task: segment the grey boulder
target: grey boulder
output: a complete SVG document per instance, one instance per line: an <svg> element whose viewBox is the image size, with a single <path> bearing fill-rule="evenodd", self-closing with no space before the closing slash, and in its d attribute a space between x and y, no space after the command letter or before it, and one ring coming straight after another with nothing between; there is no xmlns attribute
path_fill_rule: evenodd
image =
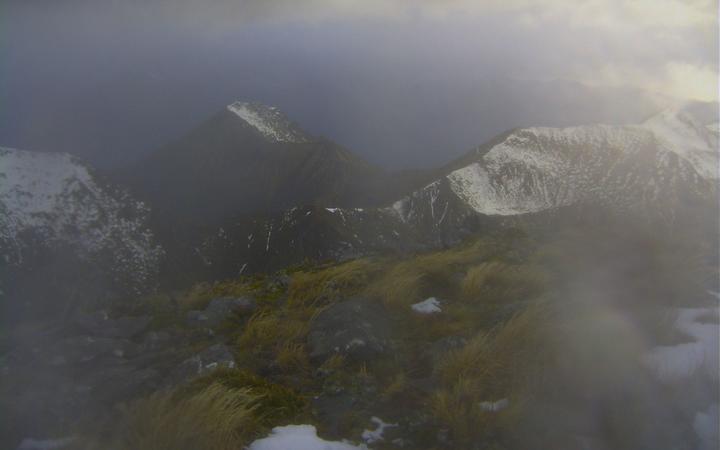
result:
<svg viewBox="0 0 720 450"><path fill-rule="evenodd" d="M320 313L312 322L308 336L308 343L311 359L318 361L322 361L335 354L347 357L356 361L367 361L386 352L390 345L391 325L386 312L380 304L364 298L355 298L334 305Z"/></svg>
<svg viewBox="0 0 720 450"><path fill-rule="evenodd" d="M204 310L197 310L189 311L186 315L186 323L191 326L212 328L218 325L228 318L234 313L252 313L256 307L256 303L254 299L247 297L234 298L230 297L214 298Z"/></svg>
<svg viewBox="0 0 720 450"><path fill-rule="evenodd" d="M219 368L234 368L236 364L234 357L226 345L222 344L216 344L211 346L199 353L189 358L184 361L170 373L165 383L166 386L174 386L191 380Z"/></svg>

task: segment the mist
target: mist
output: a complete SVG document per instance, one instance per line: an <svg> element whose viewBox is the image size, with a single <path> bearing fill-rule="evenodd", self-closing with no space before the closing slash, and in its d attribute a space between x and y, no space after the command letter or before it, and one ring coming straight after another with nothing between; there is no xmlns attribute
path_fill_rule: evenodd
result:
<svg viewBox="0 0 720 450"><path fill-rule="evenodd" d="M9 0L0 7L0 412L0 447L18 450L290 450L307 443L307 450L435 449L504 450L716 450L719 444L720 346L720 124L717 4L710 0Z"/></svg>
<svg viewBox="0 0 720 450"><path fill-rule="evenodd" d="M669 104L714 98L695 93L681 94L667 86L676 65L717 72L717 52L706 38L713 32L692 22L657 27L598 24L590 11L557 8L549 1L547 17L540 15L529 21L527 11L489 7L479 12L462 2L399 3L384 8L370 3L365 7L312 1L303 9L286 2L152 2L147 5L134 2L9 2L3 15L0 55L4 88L1 93L0 143L4 146L50 152L69 152L103 168L126 165L184 134L236 99L258 101L278 107L311 133L331 138L369 160L389 168L431 167L443 163L511 128L533 125L564 126L591 123L636 123ZM683 40L667 38L669 30L683 35Z"/></svg>

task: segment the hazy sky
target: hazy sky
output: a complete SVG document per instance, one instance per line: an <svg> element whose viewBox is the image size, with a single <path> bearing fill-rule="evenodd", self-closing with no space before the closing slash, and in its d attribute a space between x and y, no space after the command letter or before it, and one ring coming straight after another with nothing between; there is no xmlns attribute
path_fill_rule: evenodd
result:
<svg viewBox="0 0 720 450"><path fill-rule="evenodd" d="M396 167L435 164L448 159L506 129L526 125L566 125L592 121L617 122L636 120L670 99L716 101L718 94L717 4L714 0L258 0L247 1L169 0L5 0L0 15L0 145L47 151L70 151L103 166L127 162L179 135L235 99L257 100L278 106L311 132L327 135L371 160Z"/></svg>

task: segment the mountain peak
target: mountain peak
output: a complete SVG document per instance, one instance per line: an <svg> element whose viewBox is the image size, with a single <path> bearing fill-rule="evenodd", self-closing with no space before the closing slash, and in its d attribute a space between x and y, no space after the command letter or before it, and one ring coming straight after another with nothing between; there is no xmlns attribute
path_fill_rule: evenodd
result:
<svg viewBox="0 0 720 450"><path fill-rule="evenodd" d="M278 108L255 102L236 101L227 106L228 111L232 112L267 139L273 142L298 143L308 143L310 139L307 134L285 116Z"/></svg>

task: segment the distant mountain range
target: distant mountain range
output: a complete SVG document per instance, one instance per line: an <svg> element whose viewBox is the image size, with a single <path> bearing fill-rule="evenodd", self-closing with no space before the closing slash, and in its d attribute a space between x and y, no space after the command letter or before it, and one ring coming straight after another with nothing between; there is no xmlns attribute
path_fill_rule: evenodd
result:
<svg viewBox="0 0 720 450"><path fill-rule="evenodd" d="M296 209L268 217L236 220L208 234L197 248L206 266L227 276L246 269L261 270L276 268L297 260L300 255L332 259L382 251L415 250L452 244L474 232L509 225L519 225L593 215L614 214L649 225L654 230L672 230L694 236L712 236L716 229L718 209L718 136L716 124L701 124L685 111L664 111L641 124L621 126L594 125L568 128L528 128L514 130L478 147L459 159L425 176L424 185L375 208L334 208Z"/></svg>
<svg viewBox="0 0 720 450"><path fill-rule="evenodd" d="M143 286L160 269L167 284L228 277L259 270L272 270L305 260L342 259L376 252L415 251L449 244L484 229L599 211L609 211L671 230L685 229L709 234L716 232L718 189L718 125L700 121L687 111L665 111L638 125L593 125L565 128L523 128L507 132L439 169L419 172L389 173L366 162L332 141L309 135L277 109L255 103L235 102L183 137L163 147L140 163L109 175L112 183L100 180L90 169L71 157L0 149L0 241L4 265L33 268L22 258L31 248L68 248L89 262L101 256L118 280Z"/></svg>

